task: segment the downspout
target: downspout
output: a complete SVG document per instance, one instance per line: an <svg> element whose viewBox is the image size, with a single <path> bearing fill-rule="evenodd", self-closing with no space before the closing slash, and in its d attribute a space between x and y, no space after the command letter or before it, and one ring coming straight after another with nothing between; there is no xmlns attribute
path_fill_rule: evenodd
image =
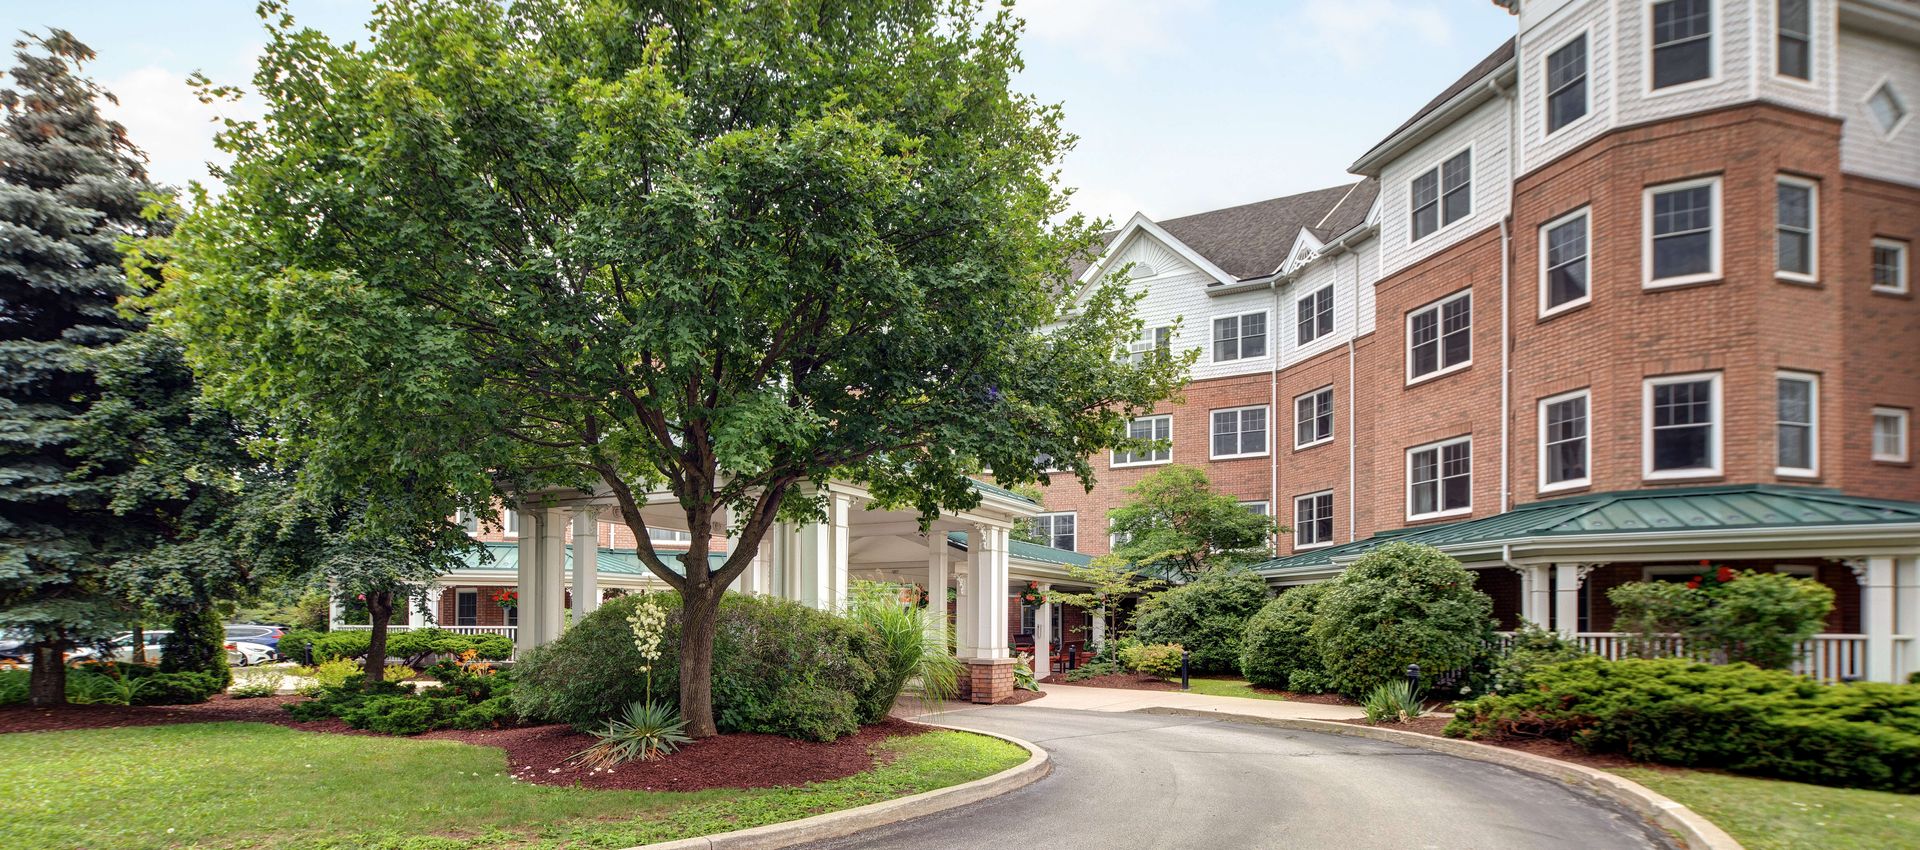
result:
<svg viewBox="0 0 1920 850"><path fill-rule="evenodd" d="M1349 507L1349 517L1347 525L1350 542L1357 540L1357 500L1355 463L1357 448L1357 416L1356 351L1355 342L1358 334L1359 314L1359 287L1363 285L1360 258L1357 251L1348 251L1353 258L1352 317L1353 326L1349 328L1347 343L1348 381L1346 397L1349 409L1347 470L1348 474L1347 503Z"/></svg>
<svg viewBox="0 0 1920 850"><path fill-rule="evenodd" d="M1281 303L1279 284L1282 276L1277 274L1268 284L1273 294L1271 318L1268 324L1270 337L1269 353L1271 358L1270 380L1269 426L1271 433L1269 440L1270 473L1269 518L1277 524L1280 513L1280 502L1278 497L1279 465L1281 438L1285 432L1279 428L1278 387L1278 377L1281 361L1280 347ZM1277 532L1271 540L1271 550L1276 557L1279 553L1280 539Z"/></svg>
<svg viewBox="0 0 1920 850"><path fill-rule="evenodd" d="M1512 217L1514 205L1515 163L1519 155L1515 93L1513 89L1501 87L1497 74L1488 80L1490 85L1508 104L1509 143L1506 159L1506 186L1508 211L1500 220L1500 360L1500 432L1499 513L1509 511L1511 501L1510 459L1511 451L1511 350L1512 346L1511 313Z"/></svg>

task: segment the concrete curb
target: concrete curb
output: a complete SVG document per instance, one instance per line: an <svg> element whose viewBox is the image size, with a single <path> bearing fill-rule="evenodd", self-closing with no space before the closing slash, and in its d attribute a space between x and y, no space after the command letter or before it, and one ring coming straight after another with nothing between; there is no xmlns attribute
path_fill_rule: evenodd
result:
<svg viewBox="0 0 1920 850"><path fill-rule="evenodd" d="M1052 766L1049 754L1032 743L1009 736L939 723L923 724L1005 740L1028 750L1029 758L1021 764L995 774L972 781L909 796L801 819L734 831L632 847L625 850L768 850L846 836L854 833L952 809L1016 790L1049 775Z"/></svg>
<svg viewBox="0 0 1920 850"><path fill-rule="evenodd" d="M1218 719L1283 728L1351 736L1414 747L1448 755L1495 764L1548 778L1619 803L1682 839L1690 850L1744 850L1732 836L1689 808L1642 785L1606 771L1510 749L1453 738L1445 738L1378 727L1319 720L1273 718L1181 709L1147 708L1136 713L1185 716L1206 719Z"/></svg>

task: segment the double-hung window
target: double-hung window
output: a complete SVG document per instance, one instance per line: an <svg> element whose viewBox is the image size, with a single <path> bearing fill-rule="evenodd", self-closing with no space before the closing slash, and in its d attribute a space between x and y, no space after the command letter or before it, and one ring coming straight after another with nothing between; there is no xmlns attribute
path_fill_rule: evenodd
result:
<svg viewBox="0 0 1920 850"><path fill-rule="evenodd" d="M1656 287L1701 282L1718 278L1720 273L1720 182L1717 177L1651 187L1645 191L1644 209L1646 241L1644 248L1646 287Z"/></svg>
<svg viewBox="0 0 1920 850"><path fill-rule="evenodd" d="M1910 411L1902 408L1876 407L1872 411L1873 420L1872 441L1872 458L1876 461L1903 463L1910 459L1909 445Z"/></svg>
<svg viewBox="0 0 1920 850"><path fill-rule="evenodd" d="M1776 73L1783 76L1806 80L1811 80L1811 0L1778 0L1776 7Z"/></svg>
<svg viewBox="0 0 1920 850"><path fill-rule="evenodd" d="M1541 312L1543 316L1589 302L1590 296L1590 211L1583 209L1550 222L1542 227L1540 232L1542 276L1541 283Z"/></svg>
<svg viewBox="0 0 1920 850"><path fill-rule="evenodd" d="M1550 134L1586 115L1589 109L1587 91L1588 63L1587 37L1584 33L1550 54L1546 61L1546 132Z"/></svg>
<svg viewBox="0 0 1920 850"><path fill-rule="evenodd" d="M1471 180L1471 149L1461 152L1414 178L1410 185L1411 207L1411 241L1417 241L1441 228L1469 215L1472 209Z"/></svg>
<svg viewBox="0 0 1920 850"><path fill-rule="evenodd" d="M455 523L461 527L468 535L477 534L480 530L480 523L477 515L473 511L466 509L458 509L455 515Z"/></svg>
<svg viewBox="0 0 1920 850"><path fill-rule="evenodd" d="M1129 439L1157 441L1160 446L1130 451L1115 450L1112 454L1111 465L1115 467L1166 463L1171 461L1171 415L1159 415L1131 419L1128 424L1128 435Z"/></svg>
<svg viewBox="0 0 1920 850"><path fill-rule="evenodd" d="M1714 65L1711 12L1713 0L1665 0L1651 5L1652 48L1650 89L1655 90L1708 79L1714 75Z"/></svg>
<svg viewBox="0 0 1920 850"><path fill-rule="evenodd" d="M1331 490L1295 497L1294 546L1296 550L1327 545L1333 543L1333 495Z"/></svg>
<svg viewBox="0 0 1920 850"><path fill-rule="evenodd" d="M1776 181L1776 233L1777 277L1810 283L1817 279L1817 238L1818 204L1817 184L1808 180L1782 175Z"/></svg>
<svg viewBox="0 0 1920 850"><path fill-rule="evenodd" d="M1643 456L1644 477L1651 479L1692 477L1720 474L1722 452L1720 387L1722 378L1718 372L1649 378L1644 383L1643 414L1645 425Z"/></svg>
<svg viewBox="0 0 1920 850"><path fill-rule="evenodd" d="M456 592L455 626L473 626L478 625L478 591L473 589L461 589Z"/></svg>
<svg viewBox="0 0 1920 850"><path fill-rule="evenodd" d="M1591 453L1590 430L1590 392L1585 389L1543 399L1539 406L1541 490L1546 491L1575 488L1589 484Z"/></svg>
<svg viewBox="0 0 1920 850"><path fill-rule="evenodd" d="M1214 319L1213 325L1213 362L1221 362L1266 356L1267 315L1264 311Z"/></svg>
<svg viewBox="0 0 1920 850"><path fill-rule="evenodd" d="M1471 361L1471 290L1466 290L1411 312L1408 316L1408 373L1410 382L1467 366Z"/></svg>
<svg viewBox="0 0 1920 850"><path fill-rule="evenodd" d="M1240 502L1240 506L1250 513L1260 516L1269 516L1269 502L1263 501L1246 501Z"/></svg>
<svg viewBox="0 0 1920 850"><path fill-rule="evenodd" d="M1267 455L1268 409L1265 405L1231 409L1211 411L1211 459L1221 459Z"/></svg>
<svg viewBox="0 0 1920 850"><path fill-rule="evenodd" d="M1062 513L1045 513L1035 516L1032 521L1033 537L1035 541L1052 548L1069 551L1076 550L1076 536L1077 514L1072 512Z"/></svg>
<svg viewBox="0 0 1920 850"><path fill-rule="evenodd" d="M1139 337L1129 343L1126 356L1129 363L1138 364L1146 362L1149 357L1166 357L1170 350L1170 339L1171 329L1167 327L1146 327Z"/></svg>
<svg viewBox="0 0 1920 850"><path fill-rule="evenodd" d="M1776 475L1802 477L1818 475L1818 378L1810 374L1784 371L1776 374Z"/></svg>
<svg viewBox="0 0 1920 850"><path fill-rule="evenodd" d="M1303 296L1296 302L1297 322L1297 345L1303 346L1324 335L1331 333L1333 328L1333 286L1330 284Z"/></svg>
<svg viewBox="0 0 1920 850"><path fill-rule="evenodd" d="M1333 400L1333 388L1329 386L1295 397L1296 425L1295 449L1304 448L1332 440L1334 423Z"/></svg>
<svg viewBox="0 0 1920 850"><path fill-rule="evenodd" d="M1898 240L1882 238L1874 238L1871 244L1871 289L1876 292L1895 294L1904 294L1910 290L1909 278L1910 272L1908 243Z"/></svg>
<svg viewBox="0 0 1920 850"><path fill-rule="evenodd" d="M1464 436L1409 449L1407 454L1408 476L1408 518L1412 520L1466 513L1471 512L1471 436Z"/></svg>
<svg viewBox="0 0 1920 850"><path fill-rule="evenodd" d="M519 535L519 515L517 511L509 509L502 511L501 515L502 519L503 533L505 536L514 537Z"/></svg>

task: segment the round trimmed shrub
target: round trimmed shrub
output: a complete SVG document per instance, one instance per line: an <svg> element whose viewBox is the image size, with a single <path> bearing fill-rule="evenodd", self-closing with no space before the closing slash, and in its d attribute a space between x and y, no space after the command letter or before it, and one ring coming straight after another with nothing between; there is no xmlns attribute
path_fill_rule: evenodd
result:
<svg viewBox="0 0 1920 850"><path fill-rule="evenodd" d="M218 613L210 606L179 613L171 621L171 632L164 636L159 671L163 673L204 673L216 683L215 692L231 684L232 678L227 659L225 630Z"/></svg>
<svg viewBox="0 0 1920 850"><path fill-rule="evenodd" d="M1310 631L1330 686L1344 695L1360 699L1382 683L1404 678L1407 665L1418 663L1425 677L1467 669L1484 660L1493 639L1492 599L1474 587L1476 577L1456 560L1429 546L1394 541L1371 551L1348 567L1321 599Z"/></svg>
<svg viewBox="0 0 1920 850"><path fill-rule="evenodd" d="M1261 577L1246 569L1225 569L1204 573L1187 584L1160 593L1140 605L1135 622L1135 637L1145 644L1178 644L1190 652L1189 667L1193 673L1232 673L1238 670L1247 623L1268 601L1267 587Z"/></svg>
<svg viewBox="0 0 1920 850"><path fill-rule="evenodd" d="M1267 604L1248 623L1240 660L1240 672L1253 685L1308 693L1321 686L1325 679L1319 653L1309 633L1321 600L1331 587L1327 582L1289 588Z"/></svg>
<svg viewBox="0 0 1920 850"><path fill-rule="evenodd" d="M892 697L879 692L877 671L887 664L886 653L872 632L851 621L791 601L729 593L721 600L715 646L713 693L716 724L722 732L762 732L819 742L856 732L863 705ZM515 665L514 708L530 721L570 723L584 730L646 696L646 680L627 620L637 604L664 605L670 613L651 676L654 701L677 701L681 608L677 593L626 596L610 600L551 644L538 648Z"/></svg>

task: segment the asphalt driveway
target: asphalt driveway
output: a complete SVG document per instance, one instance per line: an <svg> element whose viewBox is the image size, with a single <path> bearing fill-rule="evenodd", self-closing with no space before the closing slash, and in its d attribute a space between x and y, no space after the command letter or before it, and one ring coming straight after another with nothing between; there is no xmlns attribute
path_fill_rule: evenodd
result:
<svg viewBox="0 0 1920 850"><path fill-rule="evenodd" d="M983 850L987 848L1207 848L1213 850L1248 848L1380 848L1384 850L1538 848L1672 848L1664 834L1626 810L1547 780L1499 766L1364 739L1192 717L1076 711L1031 707L1000 707L939 715L938 722L1023 737L1049 751L1055 760L1053 774L1016 792L977 804L809 847L818 850L864 848Z"/></svg>

